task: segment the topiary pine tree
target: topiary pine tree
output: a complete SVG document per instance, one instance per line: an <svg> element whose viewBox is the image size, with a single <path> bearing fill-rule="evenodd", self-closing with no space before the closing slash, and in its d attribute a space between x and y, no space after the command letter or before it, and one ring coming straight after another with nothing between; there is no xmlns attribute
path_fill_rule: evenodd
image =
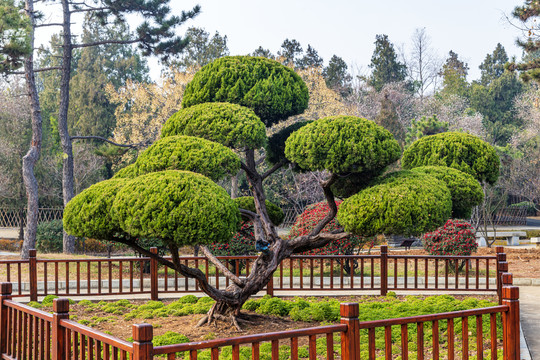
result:
<svg viewBox="0 0 540 360"><path fill-rule="evenodd" d="M64 213L64 227L71 235L91 237L123 243L190 278L194 278L202 290L217 301L201 324L209 322L215 317L231 316L235 324L241 307L251 296L264 288L281 262L287 257L323 247L329 243L354 235L367 236L382 234L420 234L442 225L451 215L454 201L462 201L449 187L466 182L451 171L424 170L402 171L381 176L387 167L399 159L401 152L400 146L389 131L371 121L351 116L326 117L282 132L270 143L272 167L264 172L261 161L256 161L256 154L267 142L265 128L306 110L308 96L307 89L301 78L290 69L272 60L254 57L227 57L215 61L202 68L187 87L182 109L169 120L163 129L162 138L140 156L135 163L119 173L112 179L96 184L77 195L67 206ZM278 211L266 201L263 181L288 162L292 162L301 171L325 170L328 175L321 184L329 211L306 233L287 240L279 237L276 228ZM226 268L205 245L213 243L227 243L237 232L242 218L252 222L255 249L260 252L247 277L240 278ZM490 147L479 139L466 141L465 147L470 152L457 151L456 143L462 140L459 135L443 134L438 147L411 146L408 150L411 167L425 165L415 160L416 151L430 159L436 159L446 153L453 154L451 165L481 160L480 152L489 153ZM203 272L185 265L179 259L180 246L198 244L202 252L233 283L225 289L218 289L211 285ZM215 181L236 171L238 164L245 173L253 197L234 201ZM151 253L139 242L138 238L159 239L169 248L173 260ZM483 161L484 168L471 163L470 168L490 179L498 173L498 162ZM348 197L337 210L335 192L342 179L356 179L347 183ZM324 228L337 217L342 227L327 232Z"/></svg>

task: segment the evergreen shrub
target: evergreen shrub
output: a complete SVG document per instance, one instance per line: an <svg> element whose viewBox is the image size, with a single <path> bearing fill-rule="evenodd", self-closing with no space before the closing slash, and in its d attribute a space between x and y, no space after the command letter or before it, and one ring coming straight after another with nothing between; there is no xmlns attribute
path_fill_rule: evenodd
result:
<svg viewBox="0 0 540 360"><path fill-rule="evenodd" d="M62 220L51 220L53 221L43 222L38 224L36 232L36 249L41 253L61 253L63 250L63 227Z"/></svg>

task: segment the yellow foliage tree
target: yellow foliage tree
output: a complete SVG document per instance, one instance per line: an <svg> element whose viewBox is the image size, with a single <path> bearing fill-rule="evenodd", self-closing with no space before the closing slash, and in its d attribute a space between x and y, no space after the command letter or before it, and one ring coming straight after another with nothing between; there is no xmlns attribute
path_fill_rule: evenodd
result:
<svg viewBox="0 0 540 360"><path fill-rule="evenodd" d="M116 120L116 127L114 131L113 141L122 144L140 144L140 148L143 149L152 144L159 136L162 126L169 117L180 109L184 91L187 84L192 80L194 71L180 72L172 70L167 77L163 77L158 84L152 83L140 83L128 81L125 86L115 90L112 85L107 86L107 93L111 102L117 105L115 112ZM122 163L130 163L138 154L130 152L123 156Z"/></svg>

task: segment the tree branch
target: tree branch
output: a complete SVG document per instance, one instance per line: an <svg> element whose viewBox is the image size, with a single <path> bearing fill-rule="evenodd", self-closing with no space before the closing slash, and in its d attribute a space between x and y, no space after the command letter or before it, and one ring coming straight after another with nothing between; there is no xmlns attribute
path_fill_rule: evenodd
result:
<svg viewBox="0 0 540 360"><path fill-rule="evenodd" d="M41 24L33 26L36 28L52 26L63 26L63 24L61 23L48 23L44 24Z"/></svg>
<svg viewBox="0 0 540 360"><path fill-rule="evenodd" d="M288 160L284 159L282 159L277 163L270 169L264 173L261 176L263 180L265 179L276 171L280 169L280 168L288 163Z"/></svg>
<svg viewBox="0 0 540 360"><path fill-rule="evenodd" d="M318 248L322 247L326 245L330 242L334 240L340 240L352 234L347 232L343 232L343 228L336 231L338 232L326 233L320 233L316 235L312 236L308 235L298 237L287 242L288 247L290 248L292 253L301 253Z"/></svg>
<svg viewBox="0 0 540 360"><path fill-rule="evenodd" d="M234 292L222 291L215 288L209 284L204 273L199 269L194 269L180 263L177 247L172 245L169 246L173 260L173 262L169 261L166 259L143 248L132 241L120 238L114 238L109 240L125 244L131 247L141 254L154 259L163 265L175 270L186 277L193 278L198 281L200 288L210 296L215 299L225 299L231 302L237 302L236 295Z"/></svg>
<svg viewBox="0 0 540 360"><path fill-rule="evenodd" d="M245 171L247 175L251 177L255 175L254 174L251 170L245 163L241 161L241 169Z"/></svg>
<svg viewBox="0 0 540 360"><path fill-rule="evenodd" d="M119 44L131 44L136 43L142 41L142 40L143 39L139 38L138 39L126 40L107 40L89 43L80 44L76 44L72 45L72 48L82 48L96 46L100 45Z"/></svg>
<svg viewBox="0 0 540 360"><path fill-rule="evenodd" d="M86 140L99 140L113 145L119 147L129 148L133 148L135 149L143 147L147 143L127 144L119 144L105 138L98 136L73 136L72 135L71 140L79 140L77 139Z"/></svg>
<svg viewBox="0 0 540 360"><path fill-rule="evenodd" d="M207 247L203 245L200 245L199 248L203 253L216 267L222 273L234 283L238 286L240 287L244 287L245 283L245 281L240 279L235 275L225 266L223 264L217 257L213 255Z"/></svg>
<svg viewBox="0 0 540 360"><path fill-rule="evenodd" d="M336 216L337 212L337 208L334 195L330 188L332 184L334 184L338 177L336 174L331 174L330 178L326 181L321 184L325 197L330 209L329 213L320 221L310 233L309 236L315 236Z"/></svg>
<svg viewBox="0 0 540 360"><path fill-rule="evenodd" d="M88 12L93 11L101 11L108 10L111 8L109 7L91 8L91 7L87 9L75 9L70 11L70 13ZM89 5L85 4L83 5L89 7Z"/></svg>
<svg viewBox="0 0 540 360"><path fill-rule="evenodd" d="M60 70L63 68L61 67L57 66L55 67L51 67L36 69L32 70L35 72L41 72L55 70ZM8 74L13 75L25 75L25 72L21 71L16 71L18 72L11 72Z"/></svg>

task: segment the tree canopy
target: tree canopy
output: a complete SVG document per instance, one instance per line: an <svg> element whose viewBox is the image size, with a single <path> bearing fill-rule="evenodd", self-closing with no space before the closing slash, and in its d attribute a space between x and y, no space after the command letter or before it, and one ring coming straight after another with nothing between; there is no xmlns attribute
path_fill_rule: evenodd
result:
<svg viewBox="0 0 540 360"><path fill-rule="evenodd" d="M389 40L387 35L384 34L380 35L376 35L375 47L369 67L372 68L372 73L369 79L369 83L379 92L385 84L403 81L406 79L406 66L398 60L394 45Z"/></svg>
<svg viewBox="0 0 540 360"><path fill-rule="evenodd" d="M252 109L268 127L290 116L298 114L305 110L308 104L308 90L301 78L292 70L272 60L258 57L236 56L234 57L223 57L203 67L194 77L185 90L182 106L187 107L208 102L226 102L238 104Z"/></svg>
<svg viewBox="0 0 540 360"><path fill-rule="evenodd" d="M295 163L304 170L327 170L333 173L347 173L352 172L356 173L369 174L387 166L398 159L401 151L398 143L387 130L368 120L351 116L336 116L321 119L307 125L292 133L286 142L285 154L287 158Z"/></svg>
<svg viewBox="0 0 540 360"><path fill-rule="evenodd" d="M250 148L259 148L266 142L266 137L265 126L254 112L248 108L236 104L215 102L213 103L205 103L196 105L182 109L169 118L163 126L161 134L162 138L174 135L184 135L195 136L217 142L226 146L237 149Z"/></svg>
<svg viewBox="0 0 540 360"><path fill-rule="evenodd" d="M447 132L429 136L423 137L414 143L404 151L402 159L402 166L406 169L412 169L416 167L433 165L436 166L445 166L457 169L473 176L479 181L484 181L491 184L495 183L499 175L499 158L494 148L477 137L465 133L453 132Z"/></svg>

